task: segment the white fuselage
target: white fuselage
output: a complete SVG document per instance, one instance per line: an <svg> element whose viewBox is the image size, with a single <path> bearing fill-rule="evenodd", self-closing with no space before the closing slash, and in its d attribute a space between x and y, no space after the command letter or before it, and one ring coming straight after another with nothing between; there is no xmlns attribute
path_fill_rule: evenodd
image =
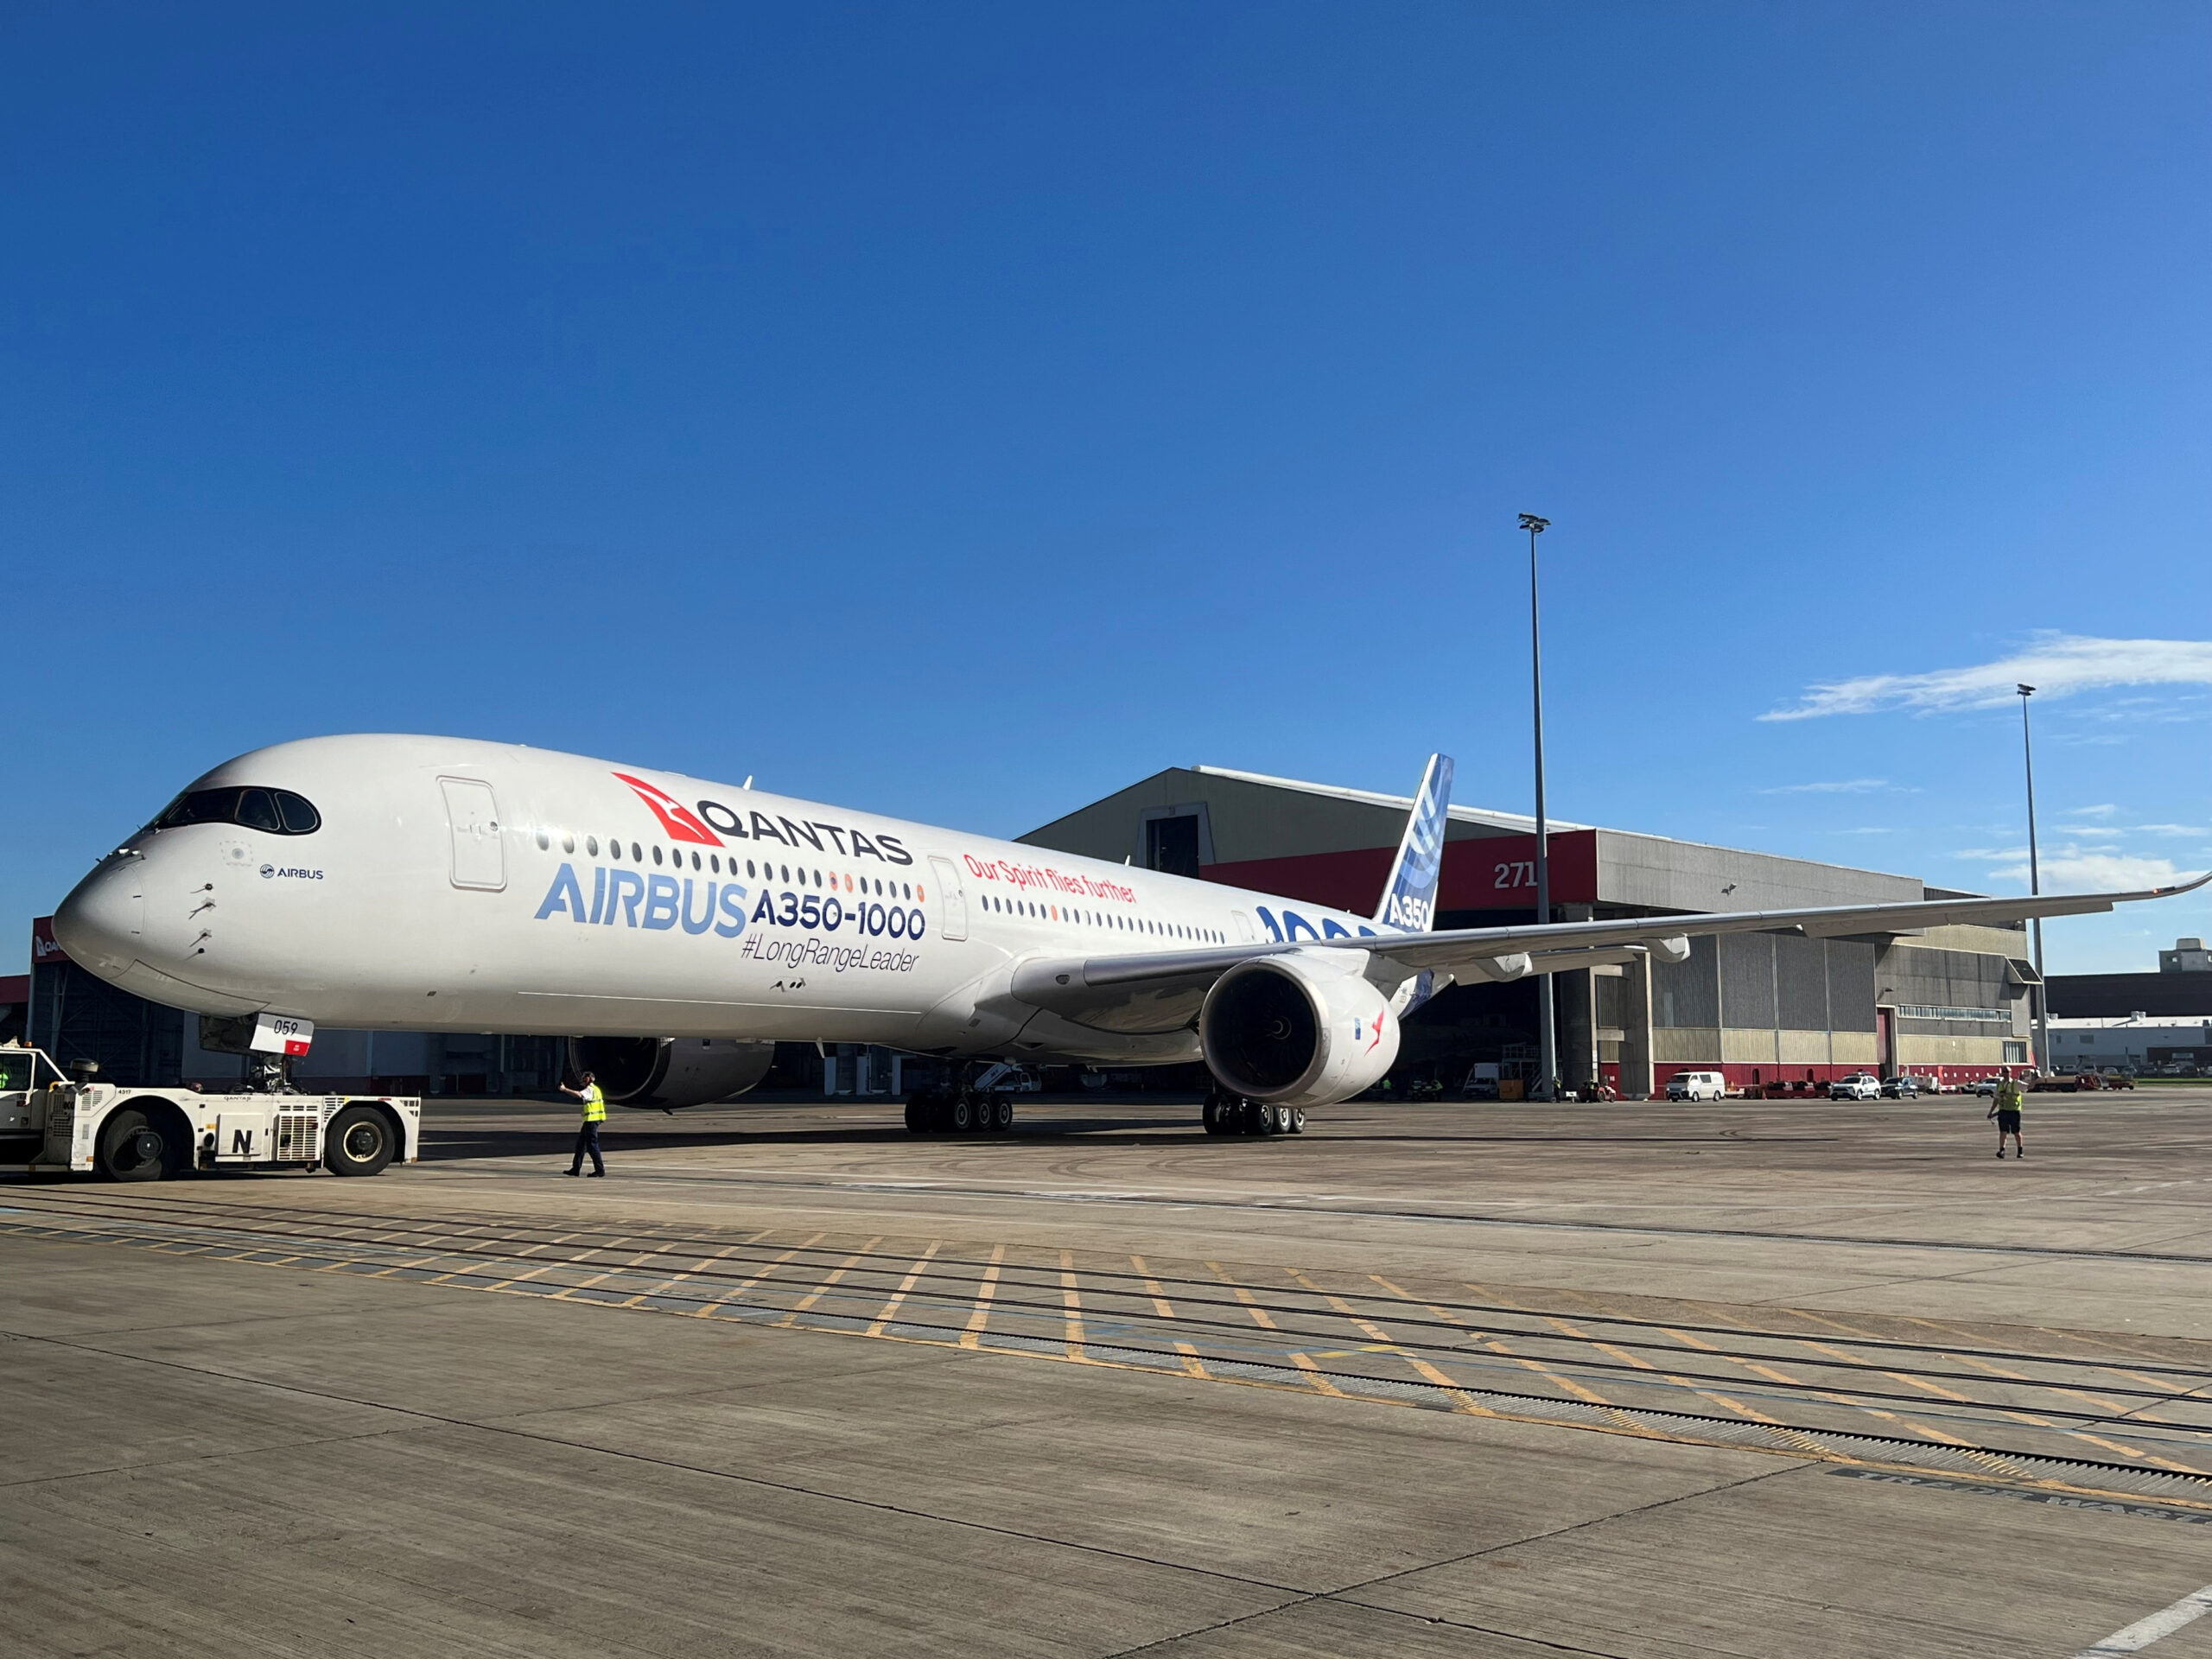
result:
<svg viewBox="0 0 2212 1659"><path fill-rule="evenodd" d="M56 937L71 956L125 988L172 1006L220 1015L269 1011L337 1027L868 1042L929 1052L1142 1063L1198 1058L1194 1032L1104 1032L1034 1009L1007 995L1014 969L1029 958L1131 955L1278 938L1401 931L1304 902L681 776L520 747L429 737L363 735L289 742L240 757L206 774L194 791L254 785L305 797L321 818L308 835L211 821L141 831L83 881L56 914Z"/></svg>

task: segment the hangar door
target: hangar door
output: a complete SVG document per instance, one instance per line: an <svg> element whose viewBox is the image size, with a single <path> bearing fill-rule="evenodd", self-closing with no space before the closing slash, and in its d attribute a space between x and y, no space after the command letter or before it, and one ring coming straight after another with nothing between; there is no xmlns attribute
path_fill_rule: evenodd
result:
<svg viewBox="0 0 2212 1659"><path fill-rule="evenodd" d="M504 859L496 803L491 785L480 779L442 778L439 779L448 819L451 845L451 881L457 887L488 890L505 888Z"/></svg>

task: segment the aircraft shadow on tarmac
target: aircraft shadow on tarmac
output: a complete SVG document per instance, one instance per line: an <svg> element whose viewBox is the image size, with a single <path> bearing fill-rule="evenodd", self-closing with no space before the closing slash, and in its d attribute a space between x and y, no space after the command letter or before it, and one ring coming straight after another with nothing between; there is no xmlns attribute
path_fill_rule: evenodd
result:
<svg viewBox="0 0 2212 1659"><path fill-rule="evenodd" d="M986 1145L1012 1140L1033 1143L1119 1135L1131 1146L1184 1144L1207 1137L1198 1120L1197 1102L1136 1115L1100 1112L1090 1103L1042 1103L1025 1106L1010 1130L988 1134L911 1135L899 1121L897 1101L791 1102L782 1121L750 1128L650 1111L615 1111L602 1135L602 1149L612 1157L631 1153L758 1146ZM1510 1128L1446 1120L1420 1127L1378 1125L1371 1106L1344 1122L1316 1118L1304 1140L1319 1131L1332 1142L1510 1144L1571 1144L1592 1141L1727 1146L1768 1141L1822 1141L1830 1136L1758 1133L1740 1127L1693 1130L1681 1124L1564 1123ZM576 1124L572 1108L510 1099L448 1109L479 1121L443 1121L435 1104L425 1110L422 1150L424 1161L566 1156L573 1150ZM804 1120L826 1105L850 1113L857 1104L881 1114L882 1122L811 1125Z"/></svg>
<svg viewBox="0 0 2212 1659"><path fill-rule="evenodd" d="M682 1128L683 1114L664 1118L658 1113L613 1114L602 1135L602 1148L609 1157L629 1153L752 1146L868 1145L909 1142L983 1144L1015 1138L1030 1141L1145 1130L1166 1141L1204 1135L1194 1104L1186 1122L1179 1118L1040 1112L1019 1118L1010 1130L985 1134L912 1135L898 1120L898 1103L879 1105L886 1121L864 1124L814 1125L789 1121L748 1129L721 1122ZM439 1122L429 1109L425 1112L422 1139L423 1160L567 1156L574 1147L577 1122L572 1112L547 1105L543 1119L534 1116L499 1123ZM790 1112L798 1118L809 1108L795 1103Z"/></svg>

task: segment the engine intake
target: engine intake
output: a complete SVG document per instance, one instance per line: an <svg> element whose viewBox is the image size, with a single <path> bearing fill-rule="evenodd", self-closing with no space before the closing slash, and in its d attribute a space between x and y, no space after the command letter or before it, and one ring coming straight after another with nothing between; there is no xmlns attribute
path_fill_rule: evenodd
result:
<svg viewBox="0 0 2212 1659"><path fill-rule="evenodd" d="M568 1040L568 1058L572 1072L593 1071L608 1103L620 1105L674 1108L709 1104L744 1094L760 1084L773 1062L774 1044L728 1039L656 1039L575 1036Z"/></svg>
<svg viewBox="0 0 2212 1659"><path fill-rule="evenodd" d="M1346 1100L1372 1084L1388 1071L1399 1052L1399 1025L1381 993L1361 975L1364 957L1294 953L1242 963L1215 982L1200 1013L1199 1032L1205 1063L1224 1088L1252 1100L1303 1108Z"/></svg>

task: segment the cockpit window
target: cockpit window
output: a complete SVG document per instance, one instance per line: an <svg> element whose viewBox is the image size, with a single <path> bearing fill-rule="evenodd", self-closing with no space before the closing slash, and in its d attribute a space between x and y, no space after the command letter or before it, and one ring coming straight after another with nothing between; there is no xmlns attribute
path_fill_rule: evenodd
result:
<svg viewBox="0 0 2212 1659"><path fill-rule="evenodd" d="M299 836L313 833L320 828L320 816L306 798L289 791L254 787L232 787L193 791L182 795L153 822L149 828L159 830L202 823L232 823L273 834Z"/></svg>

